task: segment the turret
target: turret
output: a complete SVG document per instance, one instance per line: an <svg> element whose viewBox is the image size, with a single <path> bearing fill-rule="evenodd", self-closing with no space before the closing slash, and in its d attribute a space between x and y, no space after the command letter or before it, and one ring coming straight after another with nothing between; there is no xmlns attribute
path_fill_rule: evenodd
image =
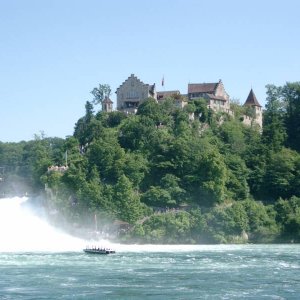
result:
<svg viewBox="0 0 300 300"><path fill-rule="evenodd" d="M113 108L113 101L112 101L106 96L104 100L102 102L102 111L107 112L112 112Z"/></svg>
<svg viewBox="0 0 300 300"><path fill-rule="evenodd" d="M250 91L250 92L244 104L244 106L246 106L250 107L254 110L255 116L253 120L256 123L262 128L262 107L258 101L254 93L252 87Z"/></svg>

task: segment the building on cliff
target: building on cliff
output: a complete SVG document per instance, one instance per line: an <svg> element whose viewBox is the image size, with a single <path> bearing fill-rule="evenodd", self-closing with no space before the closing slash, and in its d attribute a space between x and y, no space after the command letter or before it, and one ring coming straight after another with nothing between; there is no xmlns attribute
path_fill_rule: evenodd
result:
<svg viewBox="0 0 300 300"><path fill-rule="evenodd" d="M127 114L132 113L136 113L138 106L146 99L150 97L154 99L159 103L172 96L175 100L175 104L180 108L182 108L191 100L199 98L203 98L207 100L207 104L209 108L216 112L224 112L234 117L234 114L230 107L230 98L224 87L222 80L212 83L188 83L188 91L187 95L181 95L179 90L165 91L156 91L155 84L152 85L144 83L133 74L132 74L116 89L117 99L117 110L125 112ZM244 115L243 120L244 124L249 125L255 123L262 127L262 108L257 99L252 88L244 105L252 110L250 115ZM112 103L110 103L110 109L112 109Z"/></svg>
<svg viewBox="0 0 300 300"><path fill-rule="evenodd" d="M262 128L262 107L258 101L254 93L252 87L247 98L244 104L244 107L249 108L252 110L252 117L246 116L244 116L244 118L243 123L247 125L251 125L254 123L253 122L257 124Z"/></svg>
<svg viewBox="0 0 300 300"><path fill-rule="evenodd" d="M151 85L144 83L140 80L132 73L119 87L116 91L117 97L117 110L122 111L126 113L136 113L138 106L146 99L150 97L156 100L157 96L155 86L155 84Z"/></svg>
<svg viewBox="0 0 300 300"><path fill-rule="evenodd" d="M188 99L191 100L198 98L203 98L207 100L208 107L215 111L222 111L231 114L230 107L230 99L227 93L221 80L216 83L196 83L188 84Z"/></svg>
<svg viewBox="0 0 300 300"><path fill-rule="evenodd" d="M113 110L113 102L109 97L105 96L104 100L102 102L102 111L108 112L112 112Z"/></svg>

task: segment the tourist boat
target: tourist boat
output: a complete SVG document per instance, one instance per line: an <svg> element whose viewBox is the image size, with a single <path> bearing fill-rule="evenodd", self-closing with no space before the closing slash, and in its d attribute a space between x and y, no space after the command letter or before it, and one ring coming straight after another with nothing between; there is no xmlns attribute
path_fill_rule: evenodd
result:
<svg viewBox="0 0 300 300"><path fill-rule="evenodd" d="M92 247L87 247L83 250L85 253L96 254L111 254L116 253L115 250L113 250L109 248L105 248L101 247L102 248Z"/></svg>

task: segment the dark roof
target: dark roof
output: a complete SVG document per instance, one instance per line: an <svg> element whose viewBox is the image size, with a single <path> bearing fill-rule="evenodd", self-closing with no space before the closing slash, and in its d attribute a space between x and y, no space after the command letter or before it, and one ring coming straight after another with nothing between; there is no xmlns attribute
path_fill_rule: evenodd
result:
<svg viewBox="0 0 300 300"><path fill-rule="evenodd" d="M159 91L157 92L157 96L158 100L160 97L160 99L168 97L175 95L179 95L180 94L179 90L175 90L171 91Z"/></svg>
<svg viewBox="0 0 300 300"><path fill-rule="evenodd" d="M261 107L261 106L258 101L254 93L252 87L251 89L246 101L245 100L244 106L257 106Z"/></svg>
<svg viewBox="0 0 300 300"><path fill-rule="evenodd" d="M178 94L180 93L179 90L173 90L171 91L158 91L157 94L169 95Z"/></svg>
<svg viewBox="0 0 300 300"><path fill-rule="evenodd" d="M148 91L153 95L155 91L155 83L152 85L148 85Z"/></svg>
<svg viewBox="0 0 300 300"><path fill-rule="evenodd" d="M218 84L219 83L202 83L200 84L188 84L188 93L214 93L215 90Z"/></svg>
<svg viewBox="0 0 300 300"><path fill-rule="evenodd" d="M106 96L104 100L103 99L103 103L111 103L112 105L113 101Z"/></svg>
<svg viewBox="0 0 300 300"><path fill-rule="evenodd" d="M227 101L224 97L220 96L216 96L212 94L207 94L208 98L212 100L214 100Z"/></svg>

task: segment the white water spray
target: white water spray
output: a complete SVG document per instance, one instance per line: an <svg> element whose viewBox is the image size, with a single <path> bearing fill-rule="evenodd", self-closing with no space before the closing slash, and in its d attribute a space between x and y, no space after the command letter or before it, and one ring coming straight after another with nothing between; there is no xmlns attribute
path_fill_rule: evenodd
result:
<svg viewBox="0 0 300 300"><path fill-rule="evenodd" d="M56 252L63 251L81 251L85 245L85 241L71 236L58 230L51 226L44 220L35 215L30 209L25 208L23 204L27 201L27 198L13 197L15 198L6 198L0 199L0 252L13 252L46 251Z"/></svg>
<svg viewBox="0 0 300 300"><path fill-rule="evenodd" d="M103 245L114 249L118 252L171 252L210 251L225 251L229 249L238 249L244 246L238 245L234 246L222 245L133 245L113 244L106 240L92 241L87 241L73 237L49 225L46 221L34 214L34 212L24 205L28 198L13 197L15 198L6 198L0 199L0 252L54 252L81 251L87 245Z"/></svg>

